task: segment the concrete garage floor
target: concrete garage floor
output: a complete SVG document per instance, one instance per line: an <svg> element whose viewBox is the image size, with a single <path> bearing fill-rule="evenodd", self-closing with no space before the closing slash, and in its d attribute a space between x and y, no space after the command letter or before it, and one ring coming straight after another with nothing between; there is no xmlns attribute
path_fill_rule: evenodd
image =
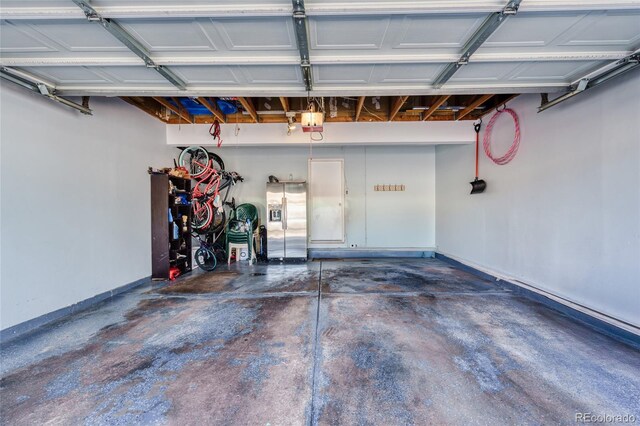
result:
<svg viewBox="0 0 640 426"><path fill-rule="evenodd" d="M239 266L206 274L194 274L171 284L142 288L21 339L3 345L0 395L2 424L130 424L134 423L295 425L308 424L574 424L576 413L640 415L640 352L544 306L514 294L507 289L433 259L381 261L323 261L297 265Z"/></svg>

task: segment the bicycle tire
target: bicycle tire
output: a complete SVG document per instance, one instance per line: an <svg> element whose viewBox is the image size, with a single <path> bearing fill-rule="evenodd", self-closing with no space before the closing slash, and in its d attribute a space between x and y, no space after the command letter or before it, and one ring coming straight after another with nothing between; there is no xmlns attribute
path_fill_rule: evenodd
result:
<svg viewBox="0 0 640 426"><path fill-rule="evenodd" d="M219 171L223 171L225 170L225 166L224 162L220 156L212 152L208 151L207 151L209 158L212 162L213 163L211 166ZM216 162L218 166L218 168L216 168L216 167Z"/></svg>
<svg viewBox="0 0 640 426"><path fill-rule="evenodd" d="M209 272L215 270L217 266L217 259L215 253L209 249L204 247L199 247L194 256L197 265L202 269Z"/></svg>
<svg viewBox="0 0 640 426"><path fill-rule="evenodd" d="M198 146L189 146L180 153L178 160L178 165L187 169L193 179L198 179L210 171L208 168L213 160L211 159L210 154L206 149ZM205 167L198 166L193 164L192 161L193 157L199 158L201 163L205 164ZM190 159L186 157L190 155Z"/></svg>
<svg viewBox="0 0 640 426"><path fill-rule="evenodd" d="M213 251L216 257L218 262L223 262L223 263L227 261L227 255L224 244L216 243L215 243L212 248Z"/></svg>
<svg viewBox="0 0 640 426"><path fill-rule="evenodd" d="M223 229L226 223L226 214L224 210L220 211L221 210L216 209L213 220L210 226L210 232L217 234L218 233Z"/></svg>
<svg viewBox="0 0 640 426"><path fill-rule="evenodd" d="M192 205L192 217L191 219L192 229L196 232L200 234L206 233L206 232L211 225L213 221L214 217L213 210L210 204L205 202L200 205L205 209L197 215L194 210L196 206L195 202Z"/></svg>

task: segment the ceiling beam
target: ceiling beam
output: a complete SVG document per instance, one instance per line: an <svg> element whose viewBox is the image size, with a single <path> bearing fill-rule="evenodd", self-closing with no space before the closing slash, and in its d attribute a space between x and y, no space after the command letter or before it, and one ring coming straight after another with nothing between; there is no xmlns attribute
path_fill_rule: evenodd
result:
<svg viewBox="0 0 640 426"><path fill-rule="evenodd" d="M183 2L170 6L160 4L133 6L127 4L95 7L105 18L140 19L205 18L226 18L241 17L290 16L291 8L284 5L246 2L237 2L222 4L192 4ZM372 1L354 2L350 1L320 2L309 5L306 12L308 16L375 15L406 14L451 14L488 13L500 11L501 7L495 0L457 0L455 1L418 1L376 2ZM640 8L640 3L636 0L585 0L581 1L571 0L528 0L523 3L522 11L529 12L582 11L599 10L636 10ZM14 20L55 19L79 19L83 17L82 13L73 7L41 7L19 6L0 8L0 19Z"/></svg>
<svg viewBox="0 0 640 426"><path fill-rule="evenodd" d="M365 98L365 96L360 96L357 101L355 109L355 113L354 120L356 122L358 121L364 104Z"/></svg>
<svg viewBox="0 0 640 426"><path fill-rule="evenodd" d="M490 113L494 111L499 107L503 105L506 106L506 104L518 96L520 95L518 94L513 94L508 96L502 100L497 100L497 102L495 102L495 105L482 111L480 117L483 117Z"/></svg>
<svg viewBox="0 0 640 426"><path fill-rule="evenodd" d="M181 98L175 97L171 97L171 98L177 106L179 114L177 114L183 118L188 117L191 123L195 122L192 115L189 113L188 109L185 108L180 99Z"/></svg>
<svg viewBox="0 0 640 426"><path fill-rule="evenodd" d="M441 106L449 99L450 95L444 95L437 98L434 102L424 114L423 118L423 122L429 119L438 109Z"/></svg>
<svg viewBox="0 0 640 426"><path fill-rule="evenodd" d="M119 97L124 101L140 110L161 121L167 123L168 121L162 118L157 110L155 110L149 106L139 102L133 97Z"/></svg>
<svg viewBox="0 0 640 426"><path fill-rule="evenodd" d="M293 8L293 19L298 49L300 57L300 63L306 91L312 91L312 76L311 65L309 55L309 46L307 24L307 18L304 4L304 0L292 0Z"/></svg>
<svg viewBox="0 0 640 426"><path fill-rule="evenodd" d="M279 97L281 104L285 113L289 112L290 111L289 102L287 97Z"/></svg>
<svg viewBox="0 0 640 426"><path fill-rule="evenodd" d="M439 89L463 66L469 63L470 58L482 45L498 28L508 17L516 14L520 5L521 0L510 0L506 6L500 12L495 12L488 16L482 24L467 41L464 46L460 57L457 61L449 64L445 68L434 80L433 87Z"/></svg>
<svg viewBox="0 0 640 426"><path fill-rule="evenodd" d="M397 97L390 111L388 121L393 121L395 117L398 113L401 108L410 96L399 96L401 97Z"/></svg>
<svg viewBox="0 0 640 426"><path fill-rule="evenodd" d="M254 106L249 98L242 97L238 97L239 102L241 103L243 107L249 114L252 118L255 123L259 122L258 116Z"/></svg>
<svg viewBox="0 0 640 426"><path fill-rule="evenodd" d="M491 94L487 94L489 95L484 95L479 97L476 99L464 109L462 110L456 119L456 121L463 119L465 117L471 113L478 107L483 104L495 95Z"/></svg>
<svg viewBox="0 0 640 426"><path fill-rule="evenodd" d="M144 46L115 21L109 18L104 18L90 5L88 1L82 0L72 0L79 7L80 7L89 21L98 23L122 43L131 51L143 60L146 66L153 69L161 75L172 84L180 90L186 90L186 83L169 69L162 65L159 65L151 58L150 53Z"/></svg>
<svg viewBox="0 0 640 426"><path fill-rule="evenodd" d="M202 105L210 112L222 123L226 123L226 117L214 104L209 102L206 98L202 97L199 97L195 99Z"/></svg>
<svg viewBox="0 0 640 426"><path fill-rule="evenodd" d="M193 118L182 108L174 106L170 102L165 99L161 97L153 97L154 101L155 100L168 109L186 121L191 124L193 123ZM177 105L182 105L179 101ZM175 102L175 98L174 99Z"/></svg>

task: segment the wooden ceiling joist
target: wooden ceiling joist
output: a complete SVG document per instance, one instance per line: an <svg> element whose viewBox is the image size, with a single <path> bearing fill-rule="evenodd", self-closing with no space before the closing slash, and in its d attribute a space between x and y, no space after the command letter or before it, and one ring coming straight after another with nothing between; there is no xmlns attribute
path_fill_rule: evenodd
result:
<svg viewBox="0 0 640 426"><path fill-rule="evenodd" d="M194 122L193 118L189 115L187 109L181 108L175 106L165 99L161 97L153 97L153 99L177 115L182 119L192 124ZM178 104L181 105L181 104L178 100Z"/></svg>
<svg viewBox="0 0 640 426"><path fill-rule="evenodd" d="M423 122L429 119L438 109L440 107L449 99L451 95L443 95L434 102L424 114L423 118Z"/></svg>
<svg viewBox="0 0 640 426"><path fill-rule="evenodd" d="M360 96L362 97L359 97L356 104L354 120L356 122L359 120L364 103L365 99L365 96Z"/></svg>
<svg viewBox="0 0 640 426"><path fill-rule="evenodd" d="M286 113L290 111L289 102L287 97L279 97L284 112Z"/></svg>
<svg viewBox="0 0 640 426"><path fill-rule="evenodd" d="M513 99L518 94L475 95L409 96L381 97L371 98L376 110L371 111L365 107L366 96L358 97L355 104L355 111L345 103L338 103L338 113L331 118L328 113L324 122L395 121L393 122L473 120L489 114ZM278 97L283 109L270 114L259 115L254 105L258 103L258 98L240 97L236 98L247 113L238 112L227 116L218 109L214 99L210 97L197 97L197 101L212 114L202 113L198 115L191 115L179 98L149 97L120 97L126 102L136 107L168 124L191 123L209 124L217 120L223 123L235 122L240 123L287 123L286 113L304 108L306 97ZM448 102L452 105L463 107L459 112L441 107ZM410 101L410 105L426 106L403 110L403 106Z"/></svg>
<svg viewBox="0 0 640 426"><path fill-rule="evenodd" d="M397 97L390 111L388 121L393 121L396 116L402 107L409 97L410 96L399 96L401 97Z"/></svg>
<svg viewBox="0 0 640 426"><path fill-rule="evenodd" d="M476 99L469 105L464 109L461 111L456 120L457 121L462 119L473 112L476 108L480 106L486 102L495 95L491 94L487 94L489 95L484 95L479 97Z"/></svg>
<svg viewBox="0 0 640 426"><path fill-rule="evenodd" d="M226 117L215 105L215 104L203 97L200 97L196 100L202 105L210 112L222 123L226 123Z"/></svg>
<svg viewBox="0 0 640 426"><path fill-rule="evenodd" d="M480 117L483 117L488 114L494 111L499 107L504 105L506 107L506 103L512 100L518 96L520 95L518 94L514 94L512 95L506 95L505 94L506 98L499 100L491 107L483 111Z"/></svg>
<svg viewBox="0 0 640 426"><path fill-rule="evenodd" d="M144 98L136 97L120 97L120 99L141 110L153 117L157 118L166 123L167 121L160 115L159 111L144 103Z"/></svg>
<svg viewBox="0 0 640 426"><path fill-rule="evenodd" d="M249 114L252 118L255 123L259 122L258 116L254 106L250 99L243 97L238 97L239 102L241 103L243 107Z"/></svg>

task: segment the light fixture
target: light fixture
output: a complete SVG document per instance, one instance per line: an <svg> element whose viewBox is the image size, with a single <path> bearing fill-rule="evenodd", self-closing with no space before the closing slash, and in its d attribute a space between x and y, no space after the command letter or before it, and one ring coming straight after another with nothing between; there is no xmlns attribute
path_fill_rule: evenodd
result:
<svg viewBox="0 0 640 426"><path fill-rule="evenodd" d="M301 114L301 123L303 132L322 132L323 130L324 115L323 112L315 112L315 106L313 102L309 102L308 110Z"/></svg>

